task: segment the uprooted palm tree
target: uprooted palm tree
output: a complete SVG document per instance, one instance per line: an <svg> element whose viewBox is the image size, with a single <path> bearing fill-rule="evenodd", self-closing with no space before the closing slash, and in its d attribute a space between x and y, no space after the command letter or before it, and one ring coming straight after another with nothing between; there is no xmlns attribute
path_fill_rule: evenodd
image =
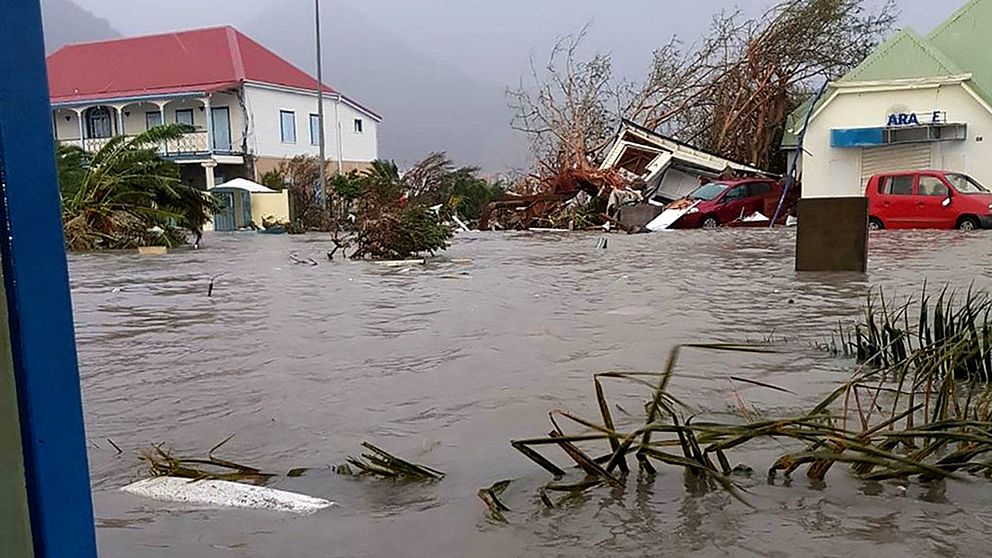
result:
<svg viewBox="0 0 992 558"><path fill-rule="evenodd" d="M401 175L394 162L377 160L373 162L370 168L365 170L359 178L360 192L355 201L356 229L355 243L357 247L351 258L356 259L402 259L418 253L431 253L447 248L447 241L452 235L451 229L442 222L437 212L431 209L429 193L439 187L438 178L440 171L422 174L414 171ZM447 168L449 164L442 164L438 168Z"/></svg>
<svg viewBox="0 0 992 558"><path fill-rule="evenodd" d="M160 157L159 147L165 142L177 139L190 130L188 126L176 124L157 127L131 138L116 136L96 153L90 155L77 147L58 146L56 154L59 172L64 230L68 250L121 249L152 245L170 246L186 243L188 233L199 233L210 218L215 202L203 192L181 183L178 165Z"/></svg>

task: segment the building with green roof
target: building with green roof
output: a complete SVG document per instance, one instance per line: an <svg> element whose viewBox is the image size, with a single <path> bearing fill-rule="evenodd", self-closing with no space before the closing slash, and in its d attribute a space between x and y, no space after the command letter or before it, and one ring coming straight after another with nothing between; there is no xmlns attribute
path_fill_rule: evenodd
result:
<svg viewBox="0 0 992 558"><path fill-rule="evenodd" d="M971 0L925 37L908 28L899 31L847 75L830 83L815 105L811 99L789 116L782 146L796 157L799 134L804 131L801 165L804 198L861 197L867 180L873 174L897 170L939 168L968 173L985 184L992 185L992 54L992 0ZM809 114L809 125L803 129Z"/></svg>

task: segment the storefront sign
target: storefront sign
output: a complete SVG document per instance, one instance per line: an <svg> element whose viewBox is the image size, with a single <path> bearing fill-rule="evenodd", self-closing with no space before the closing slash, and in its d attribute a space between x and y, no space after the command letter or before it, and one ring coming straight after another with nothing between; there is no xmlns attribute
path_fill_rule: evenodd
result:
<svg viewBox="0 0 992 558"><path fill-rule="evenodd" d="M887 126L891 127L908 126L918 126L924 124L930 125L946 123L946 112L940 111L933 111L928 113L893 113L888 116Z"/></svg>

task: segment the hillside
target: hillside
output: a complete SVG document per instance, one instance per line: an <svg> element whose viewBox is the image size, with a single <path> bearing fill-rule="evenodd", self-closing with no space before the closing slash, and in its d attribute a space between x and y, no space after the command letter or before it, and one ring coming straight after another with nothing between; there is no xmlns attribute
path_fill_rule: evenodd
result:
<svg viewBox="0 0 992 558"><path fill-rule="evenodd" d="M380 154L403 164L418 160L431 150L446 150L458 164L480 165L488 172L523 166L526 159L526 142L511 132L504 85L476 79L410 48L399 37L391 36L345 4L328 2L323 9L325 81L376 110L385 117L380 134ZM240 26L243 31L309 72L314 70L312 4L307 0L288 0L273 5L258 16Z"/></svg>
<svg viewBox="0 0 992 558"><path fill-rule="evenodd" d="M45 42L46 52L50 53L66 44L114 38L122 36L110 24L107 20L99 18L76 4L71 0L42 0L42 13L45 36Z"/></svg>

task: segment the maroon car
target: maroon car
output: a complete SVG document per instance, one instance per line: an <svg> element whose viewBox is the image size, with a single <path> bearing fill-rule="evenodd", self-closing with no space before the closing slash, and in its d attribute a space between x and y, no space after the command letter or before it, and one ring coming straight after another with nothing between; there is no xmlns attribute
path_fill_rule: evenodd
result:
<svg viewBox="0 0 992 558"><path fill-rule="evenodd" d="M674 224L672 228L713 228L740 220L756 213L761 213L770 219L769 209L773 210L782 194L782 185L770 179L736 179L715 181L700 187L687 196L687 199L698 203Z"/></svg>

